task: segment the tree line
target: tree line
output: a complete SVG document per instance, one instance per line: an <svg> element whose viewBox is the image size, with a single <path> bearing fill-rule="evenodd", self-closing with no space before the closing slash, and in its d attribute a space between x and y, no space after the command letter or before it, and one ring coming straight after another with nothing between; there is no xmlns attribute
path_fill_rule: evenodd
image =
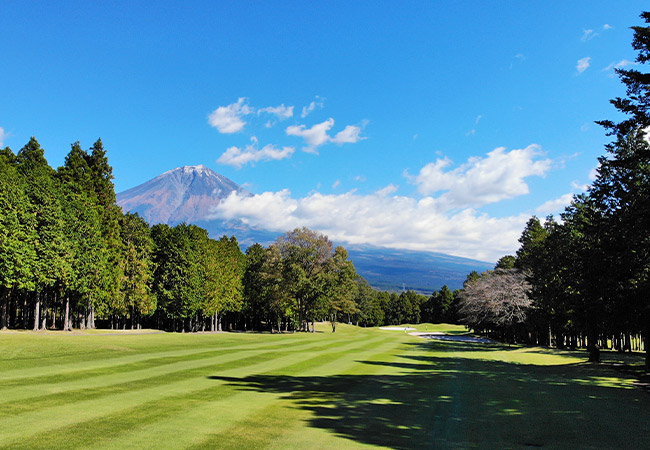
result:
<svg viewBox="0 0 650 450"><path fill-rule="evenodd" d="M650 146L648 142L648 128L650 124L650 73L643 73L636 69L615 69L626 88L627 97L614 99L610 102L628 117L619 123L600 121L614 139L606 148L607 154L599 158L596 179L584 194L577 195L558 219L550 216L543 221L533 216L528 222L519 240L521 246L515 256L502 257L497 270L482 275L471 281L461 295L461 313L463 322L474 328L506 339L560 347L588 347L590 361L599 361L601 349L646 350L646 368L650 371L650 355L646 341L650 335L650 200ZM650 61L650 27L632 27L634 33L633 48L639 52L636 61L640 66ZM646 23L650 23L650 13L640 14Z"/></svg>
<svg viewBox="0 0 650 450"><path fill-rule="evenodd" d="M326 236L306 228L289 231L266 248L259 244L249 247L243 254L235 237L210 238L206 229L184 223L174 226L163 224L150 226L137 214L123 213L116 203L112 170L100 139L87 151L74 142L62 166L55 169L50 167L37 140L33 138L16 154L8 147L0 152L0 328L62 329L106 327L135 329L149 327L177 331L227 330L314 331L314 322L328 320L335 332L337 322L343 321L364 326L456 320L457 294L445 287L428 298L410 291L399 294L375 290L357 273L344 247L335 247Z"/></svg>

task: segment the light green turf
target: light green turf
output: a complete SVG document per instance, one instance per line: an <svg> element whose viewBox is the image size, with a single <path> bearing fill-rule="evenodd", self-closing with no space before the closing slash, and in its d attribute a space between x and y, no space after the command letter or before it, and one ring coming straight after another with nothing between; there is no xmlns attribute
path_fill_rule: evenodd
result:
<svg viewBox="0 0 650 450"><path fill-rule="evenodd" d="M198 334L68 333L0 333L0 448L95 448L102 449L151 448L399 448L648 448L650 441L650 395L610 365L595 366L584 363L584 354L543 349L424 340L401 332L339 325L335 334L327 324L321 324L318 333L281 335L241 333ZM459 326L419 324L417 330L464 334L466 330ZM640 363L640 355L625 356L625 363ZM605 359L618 356L605 353Z"/></svg>

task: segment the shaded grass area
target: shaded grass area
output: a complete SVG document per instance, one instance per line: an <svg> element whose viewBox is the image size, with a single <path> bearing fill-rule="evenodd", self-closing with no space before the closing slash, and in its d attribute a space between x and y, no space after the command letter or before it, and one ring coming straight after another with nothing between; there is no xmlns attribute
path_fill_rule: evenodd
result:
<svg viewBox="0 0 650 450"><path fill-rule="evenodd" d="M0 335L0 448L419 448L647 448L650 440L650 395L635 385L634 370L623 370L641 364L641 355L602 354L607 363L599 366L583 363L585 354L547 349L425 340L402 333L338 325L336 333L271 335L253 334L66 335L27 333ZM462 327L424 324L417 329L463 334ZM319 330L329 331L327 323Z"/></svg>

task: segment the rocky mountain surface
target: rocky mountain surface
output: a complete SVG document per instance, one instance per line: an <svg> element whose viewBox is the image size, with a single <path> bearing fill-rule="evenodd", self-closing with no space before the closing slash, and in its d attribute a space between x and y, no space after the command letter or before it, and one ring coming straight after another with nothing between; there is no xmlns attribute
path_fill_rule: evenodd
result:
<svg viewBox="0 0 650 450"><path fill-rule="evenodd" d="M233 191L242 192L247 192L229 179L202 165L180 167L166 172L140 185L117 194L117 201L124 211L136 212L151 224L163 223L174 224L185 222L192 223L205 219L211 208L217 205Z"/></svg>
<svg viewBox="0 0 650 450"><path fill-rule="evenodd" d="M181 167L168 171L145 183L117 194L117 201L124 211L137 212L151 224L163 223L174 225L183 222L192 223L208 230L211 237L218 238L224 235L235 235L243 249L257 242L265 246L271 244L281 233L251 228L238 223L225 222L208 218L211 209L234 191L249 194L234 182L203 165ZM452 289L460 289L468 273L475 270L480 272L492 268L494 264L437 253L394 249L371 246L352 246L345 243L339 243L345 246L358 272L374 287L378 289L401 292L404 288L428 295L446 284Z"/></svg>

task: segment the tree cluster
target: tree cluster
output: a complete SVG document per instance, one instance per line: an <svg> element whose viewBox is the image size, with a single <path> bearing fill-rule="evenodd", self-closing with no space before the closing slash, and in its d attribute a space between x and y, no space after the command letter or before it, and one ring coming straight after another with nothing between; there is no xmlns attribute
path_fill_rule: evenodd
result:
<svg viewBox="0 0 650 450"><path fill-rule="evenodd" d="M95 328L98 322L106 326L139 328L145 322L169 329L198 329L200 320L213 320L222 311L240 308L242 293L241 280L245 259L235 239L224 238L218 241L208 238L206 231L194 226L182 224L172 228L165 225L150 226L136 214L123 214L116 202L112 171L100 139L87 152L74 142L63 166L55 170L46 161L43 150L33 137L16 155L8 147L0 151L0 286L0 327L47 329Z"/></svg>
<svg viewBox="0 0 650 450"><path fill-rule="evenodd" d="M650 336L650 199L650 146L648 142L648 128L650 124L650 74L635 70L616 69L627 90L627 97L612 100L612 104L629 117L617 124L611 121L600 121L616 139L606 146L607 154L599 158L597 177L586 193L576 196L557 220L550 216L542 223L536 216L529 220L520 239L521 246L515 257L502 258L501 264L513 266L530 286L529 295L530 303L525 316L518 316L514 322L520 323L518 338L532 343L565 347L588 347L590 361L598 361L600 348L606 347L621 350L648 350L647 340ZM634 29L633 47L639 52L636 60L640 65L650 61L650 27L638 27ZM464 315L465 323L480 329L481 323ZM640 16L650 24L650 13L645 12ZM465 297L472 297L475 291L466 289ZM650 370L650 358L646 352L646 368ZM480 295L487 302L487 295Z"/></svg>

